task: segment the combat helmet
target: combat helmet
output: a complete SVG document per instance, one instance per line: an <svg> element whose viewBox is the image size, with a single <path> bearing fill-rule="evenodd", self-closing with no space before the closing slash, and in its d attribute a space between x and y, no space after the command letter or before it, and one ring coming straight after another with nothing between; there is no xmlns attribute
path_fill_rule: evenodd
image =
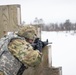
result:
<svg viewBox="0 0 76 75"><path fill-rule="evenodd" d="M27 25L23 27L18 31L17 36L18 34L18 36L30 39L35 40L35 39L37 35L37 31L35 26Z"/></svg>

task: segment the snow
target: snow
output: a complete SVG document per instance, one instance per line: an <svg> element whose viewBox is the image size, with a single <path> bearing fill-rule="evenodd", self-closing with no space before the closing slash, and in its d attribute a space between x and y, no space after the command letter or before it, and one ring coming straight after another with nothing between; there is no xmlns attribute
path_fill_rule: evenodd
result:
<svg viewBox="0 0 76 75"><path fill-rule="evenodd" d="M76 67L76 57L75 59L76 55L76 34L73 34L73 31L69 32L71 33L67 32L67 34L64 30L64 32L48 32L42 31L41 33L42 35L41 36L43 41L47 40L46 39L50 40L48 41L53 43L52 46L52 66L57 67L61 66L62 68L62 75L76 75L76 69L75 71ZM51 59L49 55L49 61Z"/></svg>

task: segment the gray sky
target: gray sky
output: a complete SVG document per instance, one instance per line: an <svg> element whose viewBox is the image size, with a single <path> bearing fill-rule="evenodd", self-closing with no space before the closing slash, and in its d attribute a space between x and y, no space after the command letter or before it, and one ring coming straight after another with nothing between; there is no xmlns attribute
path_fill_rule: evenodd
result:
<svg viewBox="0 0 76 75"><path fill-rule="evenodd" d="M10 4L20 4L21 6L21 13L22 21L25 21L27 23L32 23L36 16L37 18L38 16L38 19L42 18L43 19L45 23L51 22L56 23L64 22L66 19L70 19L71 22L76 22L76 0L0 0L0 4L2 5L7 4L5 5Z"/></svg>

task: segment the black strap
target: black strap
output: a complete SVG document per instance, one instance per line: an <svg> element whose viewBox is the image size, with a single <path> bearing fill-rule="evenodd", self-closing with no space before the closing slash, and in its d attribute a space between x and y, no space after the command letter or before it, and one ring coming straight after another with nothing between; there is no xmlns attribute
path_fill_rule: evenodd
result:
<svg viewBox="0 0 76 75"><path fill-rule="evenodd" d="M27 67L23 64L22 64L17 74L18 75L22 75L25 69L27 69Z"/></svg>
<svg viewBox="0 0 76 75"><path fill-rule="evenodd" d="M21 66L18 71L17 74L18 75L22 75L25 69L29 68L25 66L18 58L14 56L21 64Z"/></svg>

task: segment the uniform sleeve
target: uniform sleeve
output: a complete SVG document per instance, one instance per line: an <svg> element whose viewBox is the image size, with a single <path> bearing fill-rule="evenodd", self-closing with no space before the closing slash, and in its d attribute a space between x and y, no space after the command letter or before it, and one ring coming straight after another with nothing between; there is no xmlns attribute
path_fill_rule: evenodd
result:
<svg viewBox="0 0 76 75"><path fill-rule="evenodd" d="M12 40L8 45L8 48L11 53L23 63L29 66L33 66L39 64L41 61L41 57L42 57L41 53L37 50L33 50L33 47L30 45L32 44L30 44L24 40L20 39L16 39Z"/></svg>

